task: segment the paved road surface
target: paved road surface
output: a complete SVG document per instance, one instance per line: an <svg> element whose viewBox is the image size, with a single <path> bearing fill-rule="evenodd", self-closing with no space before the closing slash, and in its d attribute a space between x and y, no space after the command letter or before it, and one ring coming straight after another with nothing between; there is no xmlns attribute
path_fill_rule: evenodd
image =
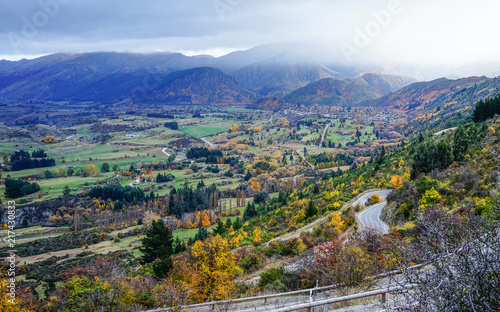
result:
<svg viewBox="0 0 500 312"><path fill-rule="evenodd" d="M326 125L324 130L323 131L322 136L320 142L318 146L318 148L321 148L322 146L323 141L326 133L331 124L330 123Z"/></svg>
<svg viewBox="0 0 500 312"><path fill-rule="evenodd" d="M165 148L161 151L166 155L168 156L166 157L170 157L170 155L167 151L166 152L167 148Z"/></svg>
<svg viewBox="0 0 500 312"><path fill-rule="evenodd" d="M379 194L383 202L371 206L367 208L357 215L357 217L360 222L362 227L373 228L378 230L385 234L389 233L389 226L383 222L380 218L381 211L385 206L387 204L386 199L390 191L379 191L375 192L371 192L364 195L354 203L364 204L369 197L375 194Z"/></svg>
<svg viewBox="0 0 500 312"><path fill-rule="evenodd" d="M204 138L202 138L200 139L211 147L214 147L214 144L213 144Z"/></svg>
<svg viewBox="0 0 500 312"><path fill-rule="evenodd" d="M315 166L308 161L307 160L303 153L301 153L303 152L297 149L296 152L297 150L297 152L302 158L311 168L311 169L316 170L316 166Z"/></svg>
<svg viewBox="0 0 500 312"><path fill-rule="evenodd" d="M368 198L376 194L378 194L380 197L382 202L386 201L387 195L392 191L388 190L377 190L379 191L375 191L369 192L363 195L352 204L354 206L359 205L363 205L367 202Z"/></svg>
<svg viewBox="0 0 500 312"><path fill-rule="evenodd" d="M161 151L168 157L172 156L171 155L171 154L166 151L168 149L166 148L165 148ZM174 159L174 162L180 161L182 159L177 157Z"/></svg>
<svg viewBox="0 0 500 312"><path fill-rule="evenodd" d="M442 135L442 134L447 132L449 131L453 131L457 129L457 127L453 127L455 128L450 128L436 132L437 133L434 133L435 136Z"/></svg>

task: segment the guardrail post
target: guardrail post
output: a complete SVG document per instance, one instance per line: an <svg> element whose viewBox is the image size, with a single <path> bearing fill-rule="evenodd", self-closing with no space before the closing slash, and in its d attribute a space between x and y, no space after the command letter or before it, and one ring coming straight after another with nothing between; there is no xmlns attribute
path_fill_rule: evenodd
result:
<svg viewBox="0 0 500 312"><path fill-rule="evenodd" d="M386 303L386 293L382 293L381 295L381 299L382 303Z"/></svg>
<svg viewBox="0 0 500 312"><path fill-rule="evenodd" d="M267 304L267 298L268 297L264 298L264 304Z"/></svg>

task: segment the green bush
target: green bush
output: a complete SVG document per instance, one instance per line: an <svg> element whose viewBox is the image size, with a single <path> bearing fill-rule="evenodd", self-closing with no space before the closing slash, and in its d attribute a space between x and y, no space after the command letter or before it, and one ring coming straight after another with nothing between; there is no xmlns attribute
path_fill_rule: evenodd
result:
<svg viewBox="0 0 500 312"><path fill-rule="evenodd" d="M280 280L284 277L285 273L285 271L284 267L281 267L277 268L272 268L269 270L261 274L261 278L259 284L261 287L265 287L266 285L273 284L275 281Z"/></svg>
<svg viewBox="0 0 500 312"><path fill-rule="evenodd" d="M251 252L248 254L241 256L238 262L239 265L247 272L252 272L258 269L262 266L263 260L263 258L258 252L254 251L256 252Z"/></svg>
<svg viewBox="0 0 500 312"><path fill-rule="evenodd" d="M284 283L280 280L276 280L271 283L272 284L267 284L264 288L265 290L277 292L284 292L288 291L288 289Z"/></svg>

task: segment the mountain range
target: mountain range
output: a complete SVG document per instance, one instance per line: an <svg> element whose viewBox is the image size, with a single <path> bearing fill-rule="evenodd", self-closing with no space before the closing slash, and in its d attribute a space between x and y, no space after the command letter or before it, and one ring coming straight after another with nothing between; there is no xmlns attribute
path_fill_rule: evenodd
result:
<svg viewBox="0 0 500 312"><path fill-rule="evenodd" d="M282 97L313 82L327 78L342 80L351 77L345 77L346 69L342 68L343 74L336 70L311 60L297 53L285 52L274 55L274 50L265 52L258 48L253 51L236 52L220 58L205 56L190 57L175 53L138 54L112 53L55 54L31 60L23 60L15 62L0 61L0 100L4 102L51 101L88 101L113 104L131 96L138 101L148 103L155 102L169 104L203 104L220 105L235 104L239 105L252 103L258 98L270 96ZM393 85L369 91L379 96L394 89L394 83L389 83ZM401 87L413 80L402 77L396 87ZM356 86L352 84L351 94L357 93ZM351 72L363 70L351 68ZM360 84L360 89L366 87Z"/></svg>
<svg viewBox="0 0 500 312"><path fill-rule="evenodd" d="M461 90L489 81L487 77L473 77L454 80L443 78L426 82L417 82L422 75L415 68L386 66L348 65L311 56L311 53L291 48L287 45L271 44L231 53L219 58L204 55L196 56L186 56L179 53L132 54L128 53L104 52L73 54L54 54L31 60L10 61L0 60L0 102L10 104L34 102L62 102L67 101L112 104L131 97L137 104L165 104L250 105L256 108L280 109L284 104L301 105L323 104L328 105L369 105L407 110L422 109L428 104Z"/></svg>

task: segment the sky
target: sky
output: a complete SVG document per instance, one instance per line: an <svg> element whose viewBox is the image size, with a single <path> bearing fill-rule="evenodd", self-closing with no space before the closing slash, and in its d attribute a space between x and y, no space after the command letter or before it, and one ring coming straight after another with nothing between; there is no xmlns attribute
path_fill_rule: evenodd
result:
<svg viewBox="0 0 500 312"><path fill-rule="evenodd" d="M470 63L500 62L500 40L497 32L500 28L500 20L497 16L500 9L500 1L496 0L433 0L265 0L21 0L0 0L0 59L15 60L62 52L78 52L111 51L147 53L167 51L183 53L187 55L208 54L218 57L233 51L247 49L258 45L277 42L293 42L316 41L329 47L329 55L346 61L359 60L408 62L418 64L464 65Z"/></svg>

